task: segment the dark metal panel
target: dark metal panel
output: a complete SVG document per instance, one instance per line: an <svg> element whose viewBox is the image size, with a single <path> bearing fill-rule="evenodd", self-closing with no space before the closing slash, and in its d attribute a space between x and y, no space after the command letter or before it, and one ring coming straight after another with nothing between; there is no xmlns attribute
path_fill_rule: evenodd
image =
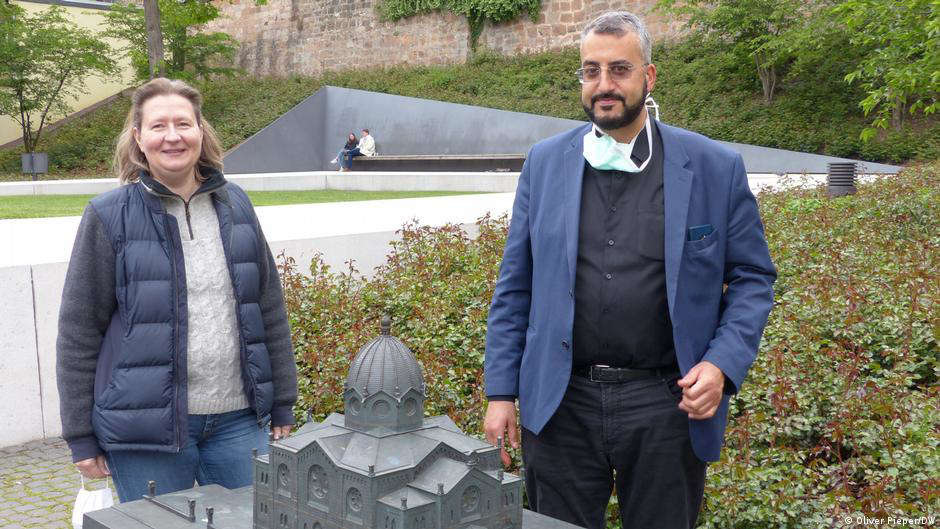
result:
<svg viewBox="0 0 940 529"><path fill-rule="evenodd" d="M235 148L224 156L225 171L230 174L286 172L321 170L333 156L324 159L323 138L323 130L326 114L326 93L321 89Z"/></svg>

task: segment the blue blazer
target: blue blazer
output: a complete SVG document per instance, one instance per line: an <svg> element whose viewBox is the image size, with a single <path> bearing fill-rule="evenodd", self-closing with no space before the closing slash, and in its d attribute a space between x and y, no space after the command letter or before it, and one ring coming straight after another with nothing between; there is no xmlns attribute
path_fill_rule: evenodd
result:
<svg viewBox="0 0 940 529"><path fill-rule="evenodd" d="M773 300L772 286L777 274L771 261L755 199L749 188L741 155L705 137L679 128L658 124L664 151L663 188L665 215L665 261L666 291L678 364L683 375L698 362L706 359L721 369L728 382L720 407L710 420L689 420L693 447L700 460L718 461L725 427L730 394L736 393L755 357ZM519 178L508 237L488 319L484 376L487 395L517 395L522 426L538 434L561 404L571 374L575 276L583 169L583 136L591 129L589 124L542 141L531 149ZM688 241L689 227L711 224L712 232L704 238Z"/></svg>

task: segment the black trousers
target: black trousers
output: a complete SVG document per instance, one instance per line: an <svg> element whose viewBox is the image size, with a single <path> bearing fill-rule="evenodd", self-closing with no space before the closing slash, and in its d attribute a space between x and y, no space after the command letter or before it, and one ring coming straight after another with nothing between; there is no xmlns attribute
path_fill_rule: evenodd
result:
<svg viewBox="0 0 940 529"><path fill-rule="evenodd" d="M522 442L525 483L530 508L539 513L592 529L606 528L605 515L614 483L617 492L623 528L693 529L703 500L706 465L694 454L690 441L687 415L677 408L682 395L676 376L666 379L652 377L621 383L598 383L573 375L558 410L539 434L523 429Z"/></svg>

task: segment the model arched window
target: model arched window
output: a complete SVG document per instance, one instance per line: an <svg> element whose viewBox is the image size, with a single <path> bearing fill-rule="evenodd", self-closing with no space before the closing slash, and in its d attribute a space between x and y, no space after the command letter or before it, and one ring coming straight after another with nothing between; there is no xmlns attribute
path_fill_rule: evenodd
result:
<svg viewBox="0 0 940 529"><path fill-rule="evenodd" d="M277 473L277 480L276 484L278 493L283 496L291 497L290 482L290 473L286 464L281 464L279 465Z"/></svg>
<svg viewBox="0 0 940 529"><path fill-rule="evenodd" d="M315 465L310 468L308 475L307 502L324 502L329 492L329 485L327 475L322 466Z"/></svg>

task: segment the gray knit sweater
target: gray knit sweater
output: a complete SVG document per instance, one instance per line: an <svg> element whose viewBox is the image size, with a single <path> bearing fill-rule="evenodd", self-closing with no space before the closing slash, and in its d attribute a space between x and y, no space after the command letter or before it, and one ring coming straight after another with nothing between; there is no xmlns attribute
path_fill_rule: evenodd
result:
<svg viewBox="0 0 940 529"><path fill-rule="evenodd" d="M236 303L229 273L219 273L227 269L217 216L209 193L192 196L188 206L181 198L163 198L162 201L168 212L176 218L179 226L187 279L188 330L187 337L188 410L190 414L215 414L247 408L249 404L242 382L240 363L240 340L235 311Z"/></svg>

